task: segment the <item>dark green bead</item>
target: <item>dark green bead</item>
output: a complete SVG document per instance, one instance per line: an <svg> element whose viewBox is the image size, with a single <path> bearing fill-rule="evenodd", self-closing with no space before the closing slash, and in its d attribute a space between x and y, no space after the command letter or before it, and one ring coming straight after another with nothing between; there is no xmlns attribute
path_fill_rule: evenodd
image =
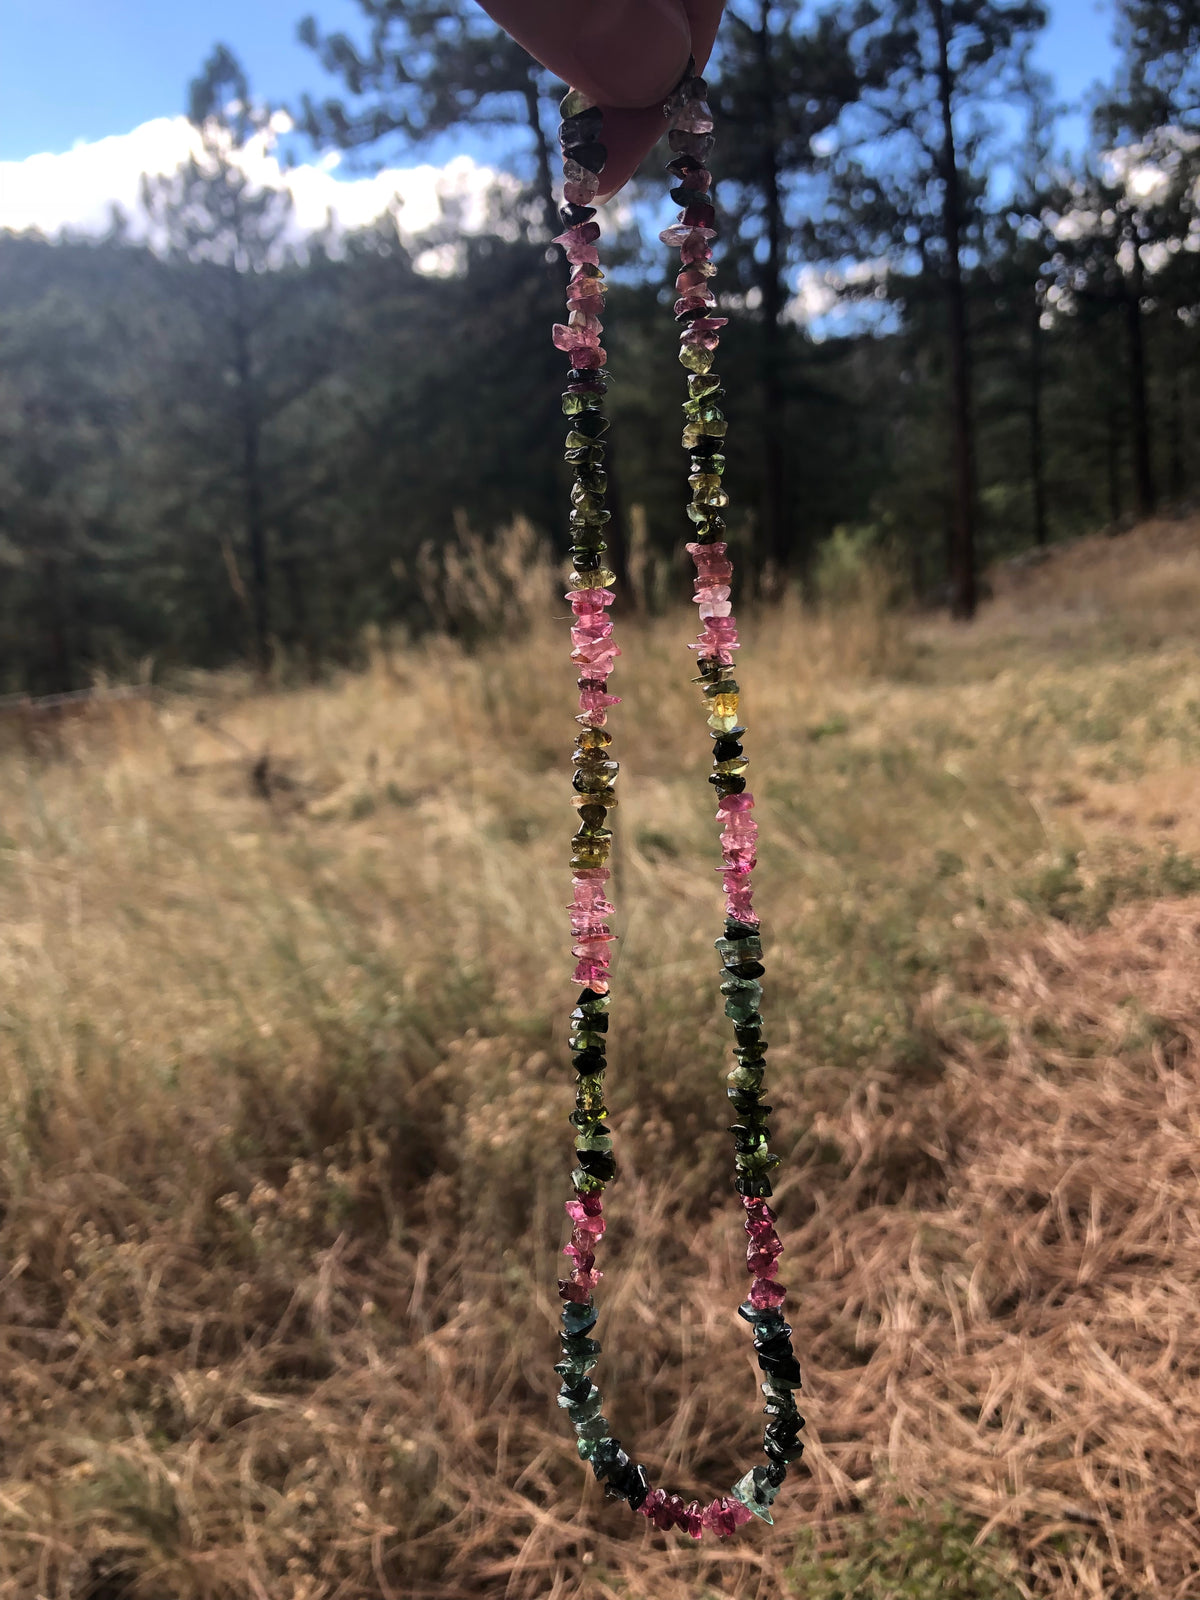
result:
<svg viewBox="0 0 1200 1600"><path fill-rule="evenodd" d="M585 1171L581 1166L572 1170L571 1175L571 1182L577 1194L582 1195L601 1194L605 1187L605 1180ZM766 1193L771 1192L768 1186Z"/></svg>
<svg viewBox="0 0 1200 1600"><path fill-rule="evenodd" d="M562 1362L575 1370L584 1371L595 1365L603 1348L599 1342L584 1335L568 1335L564 1334L559 1336L563 1353Z"/></svg>
<svg viewBox="0 0 1200 1600"><path fill-rule="evenodd" d="M604 460L604 448L599 445L590 445L585 441L577 446L569 443L572 435L568 434L568 447L564 453L564 459L571 464L591 466L601 466Z"/></svg>
<svg viewBox="0 0 1200 1600"><path fill-rule="evenodd" d="M559 207L559 215L564 229L569 229L591 220L596 214L596 208L568 202Z"/></svg>
<svg viewBox="0 0 1200 1600"><path fill-rule="evenodd" d="M583 549L576 548L572 550L571 555L572 563L576 571L582 573L598 570L601 564L599 554Z"/></svg>
<svg viewBox="0 0 1200 1600"><path fill-rule="evenodd" d="M749 1023L760 1026L762 1021L761 1015L753 1002L744 1003L736 998L732 997L725 1002L724 1013L736 1023Z"/></svg>
<svg viewBox="0 0 1200 1600"><path fill-rule="evenodd" d="M600 1391L586 1378L564 1381L560 1388L557 1402L560 1408L566 1409L574 1405L579 1405L587 1401L590 1397L594 1396L598 1407L600 1403Z"/></svg>
<svg viewBox="0 0 1200 1600"><path fill-rule="evenodd" d="M608 1013L610 1006L610 997L607 993L599 994L590 989L586 988L579 993L576 1009L589 1016L595 1016Z"/></svg>
<svg viewBox="0 0 1200 1600"><path fill-rule="evenodd" d="M566 1407L570 1420L578 1433L582 1433L584 1426L599 1420L606 1432L608 1426L601 1414L602 1398L598 1390L593 1387L592 1398L577 1404L572 1404Z"/></svg>
<svg viewBox="0 0 1200 1600"><path fill-rule="evenodd" d="M598 1479L607 1478L611 1472L621 1473L629 1464L629 1458L615 1439L609 1437L603 1441L591 1457L594 1473Z"/></svg>
<svg viewBox="0 0 1200 1600"><path fill-rule="evenodd" d="M562 410L564 415L573 416L601 409L603 405L603 396L597 393L573 393L568 391L562 394Z"/></svg>
<svg viewBox="0 0 1200 1600"><path fill-rule="evenodd" d="M575 1052L572 1064L580 1078L598 1075L606 1070L607 1063L603 1051L599 1049L592 1049Z"/></svg>
<svg viewBox="0 0 1200 1600"><path fill-rule="evenodd" d="M604 1182L611 1181L616 1172L616 1163L611 1151L579 1149L577 1143L576 1152L581 1167L587 1174Z"/></svg>
<svg viewBox="0 0 1200 1600"><path fill-rule="evenodd" d="M764 1174L753 1175L744 1173L737 1176L734 1183L735 1191L740 1195L751 1198L769 1198L773 1192L773 1187L768 1177Z"/></svg>
<svg viewBox="0 0 1200 1600"><path fill-rule="evenodd" d="M585 442L591 443L600 438L610 428L610 419L598 412L588 412L578 416L573 426L573 432L583 435ZM568 443L572 442L571 435L568 435Z"/></svg>
<svg viewBox="0 0 1200 1600"><path fill-rule="evenodd" d="M609 1019L608 1014L591 1009L586 1009L583 1005L575 1007L571 1012L569 1020L574 1024L585 1025L593 1032L603 1034L608 1031Z"/></svg>
<svg viewBox="0 0 1200 1600"><path fill-rule="evenodd" d="M563 1305L561 1319L565 1333L571 1337L588 1333L597 1321L598 1314L595 1305L589 1302L568 1302Z"/></svg>
<svg viewBox="0 0 1200 1600"><path fill-rule="evenodd" d="M584 467L576 471L574 478L575 484L581 488L591 493L602 494L606 492L608 479L607 473L599 468L591 467Z"/></svg>

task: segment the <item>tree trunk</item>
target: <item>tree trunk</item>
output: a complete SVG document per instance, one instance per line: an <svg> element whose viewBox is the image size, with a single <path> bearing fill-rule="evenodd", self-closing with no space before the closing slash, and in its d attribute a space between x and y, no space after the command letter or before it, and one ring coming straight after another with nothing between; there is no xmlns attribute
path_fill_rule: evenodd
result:
<svg viewBox="0 0 1200 1600"><path fill-rule="evenodd" d="M1182 381L1180 347L1182 330L1177 326L1168 330L1167 352L1168 368L1168 404L1169 410L1167 431L1168 447L1168 490L1172 501L1177 504L1183 499L1186 489L1186 473L1184 461L1184 433ZM1174 322L1173 314L1168 310L1168 314Z"/></svg>
<svg viewBox="0 0 1200 1600"><path fill-rule="evenodd" d="M525 104L527 122L534 144L537 177L536 186L549 236L553 239L561 230L557 204L554 192L554 176L550 148L542 126L540 112L540 96L536 65L531 62L528 76L522 91Z"/></svg>
<svg viewBox="0 0 1200 1600"><path fill-rule="evenodd" d="M1040 297L1035 283L1032 290L1030 325L1029 457L1034 543L1040 547L1048 543L1043 438L1043 337Z"/></svg>
<svg viewBox="0 0 1200 1600"><path fill-rule="evenodd" d="M969 331L961 256L963 215L952 108L952 77L949 59L949 32L943 0L930 0L938 43L938 91L943 127L942 171L943 185L942 219L947 261L947 290L952 386L954 507L951 570L952 613L965 621L973 618L977 604L975 560L975 476Z"/></svg>
<svg viewBox="0 0 1200 1600"><path fill-rule="evenodd" d="M784 305L783 270L783 211L777 150L773 133L777 118L775 79L771 54L771 0L760 0L757 37L762 115L761 180L768 249L761 279L762 311L761 379L763 404L762 432L764 473L763 520L763 553L773 566L779 581L791 565L807 569L808 543L802 532L789 526L784 430L785 392L782 359L781 324Z"/></svg>
<svg viewBox="0 0 1200 1600"><path fill-rule="evenodd" d="M79 687L75 680L76 665L70 639L61 564L56 556L46 556L41 564L47 612L48 677L46 686L51 693L66 692Z"/></svg>
<svg viewBox="0 0 1200 1600"><path fill-rule="evenodd" d="M261 471L261 428L241 276L235 276L234 354L241 442L241 464L243 512L251 580L252 653L255 666L260 677L266 677L271 665L270 630L269 575L263 489Z"/></svg>
<svg viewBox="0 0 1200 1600"><path fill-rule="evenodd" d="M1157 505L1151 454L1151 431L1146 370L1144 324L1141 302L1144 290L1144 272L1135 229L1127 235L1133 247L1133 261L1124 289L1130 395L1130 407L1136 506L1140 518L1151 517Z"/></svg>

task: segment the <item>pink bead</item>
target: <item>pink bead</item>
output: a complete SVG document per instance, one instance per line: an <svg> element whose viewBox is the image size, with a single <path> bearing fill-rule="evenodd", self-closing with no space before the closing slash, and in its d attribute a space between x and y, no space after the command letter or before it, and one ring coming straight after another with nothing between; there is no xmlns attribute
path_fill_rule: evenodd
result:
<svg viewBox="0 0 1200 1600"><path fill-rule="evenodd" d="M565 1209L572 1220L581 1230L600 1236L605 1232L605 1226L602 1214L602 1196L588 1193L565 1203Z"/></svg>
<svg viewBox="0 0 1200 1600"><path fill-rule="evenodd" d="M600 689L585 689L580 691L579 703L583 711L592 712L620 703L620 697L613 696Z"/></svg>
<svg viewBox="0 0 1200 1600"><path fill-rule="evenodd" d="M705 330L698 327L694 322L680 337L681 345L695 346L714 352L719 346L719 334L714 330Z"/></svg>
<svg viewBox="0 0 1200 1600"><path fill-rule="evenodd" d="M603 330L602 324L598 316L591 315L579 308L572 308L569 318L569 326L579 332L594 336L594 340L588 341L599 343L599 337Z"/></svg>
<svg viewBox="0 0 1200 1600"><path fill-rule="evenodd" d="M707 240L715 236L713 230L706 229L690 230L687 238L680 247L680 258L684 266L699 261L712 261L712 251Z"/></svg>
<svg viewBox="0 0 1200 1600"><path fill-rule="evenodd" d="M687 292L676 301L674 307L674 315L677 317L687 311L715 305L715 295L709 290L697 290Z"/></svg>
<svg viewBox="0 0 1200 1600"><path fill-rule="evenodd" d="M601 347L578 346L571 353L574 366L577 370L591 370L603 367L607 360L607 351Z"/></svg>
<svg viewBox="0 0 1200 1600"><path fill-rule="evenodd" d="M702 1507L699 1502L694 1500L685 1506L680 1526L695 1540L701 1540L703 1535Z"/></svg>
<svg viewBox="0 0 1200 1600"><path fill-rule="evenodd" d="M731 893L726 897L726 911L729 916L749 926L757 926L760 920L753 907L749 888Z"/></svg>
<svg viewBox="0 0 1200 1600"><path fill-rule="evenodd" d="M582 293L575 294L568 292L567 303L570 309L599 320L606 306L603 297L599 295Z"/></svg>
<svg viewBox="0 0 1200 1600"><path fill-rule="evenodd" d="M744 1225L749 1233L754 1229L761 1229L764 1225L769 1226L778 1220L778 1215L763 1197L742 1196L742 1202L746 1217Z"/></svg>
<svg viewBox="0 0 1200 1600"><path fill-rule="evenodd" d="M574 970L573 981L591 989L598 994L606 994L609 990L609 979L607 965L589 961L580 961Z"/></svg>
<svg viewBox="0 0 1200 1600"><path fill-rule="evenodd" d="M588 353L599 349L601 331L598 319L588 319L595 325L591 327L585 326L555 324L552 331L553 341L556 347L571 355Z"/></svg>
<svg viewBox="0 0 1200 1600"><path fill-rule="evenodd" d="M607 588L570 590L566 597L577 614L600 611L612 604L615 598L615 592Z"/></svg>
<svg viewBox="0 0 1200 1600"><path fill-rule="evenodd" d="M561 1299L567 1302L583 1303L589 1299L589 1290L583 1284L568 1280L558 1280L558 1292Z"/></svg>
<svg viewBox="0 0 1200 1600"><path fill-rule="evenodd" d="M611 934L600 935L596 934L580 940L572 948L572 954L581 959L604 960L607 964L608 958L607 945L615 940L616 936Z"/></svg>
<svg viewBox="0 0 1200 1600"><path fill-rule="evenodd" d="M728 616L731 612L731 603L727 600L700 600L699 605L699 616L703 619Z"/></svg>
<svg viewBox="0 0 1200 1600"><path fill-rule="evenodd" d="M595 245L589 246L574 246L567 249L567 260L572 266L586 265L599 266L599 255Z"/></svg>
<svg viewBox="0 0 1200 1600"><path fill-rule="evenodd" d="M712 181L712 175L710 171L701 167L684 174L679 180L679 186L698 193L705 193L710 189Z"/></svg>
<svg viewBox="0 0 1200 1600"><path fill-rule="evenodd" d="M574 182L569 181L564 184L564 199L567 204L589 206L598 192L598 178L594 185L581 181Z"/></svg>
<svg viewBox="0 0 1200 1600"><path fill-rule="evenodd" d="M757 1310L777 1310L785 1301L786 1287L776 1282L759 1278L752 1285L749 1297L751 1303Z"/></svg>
<svg viewBox="0 0 1200 1600"><path fill-rule="evenodd" d="M577 1243L573 1241L564 1248L562 1253L571 1258L575 1263L577 1268L584 1271L591 1270L595 1260L594 1246L595 1240L589 1235L581 1235L584 1243Z"/></svg>
<svg viewBox="0 0 1200 1600"><path fill-rule="evenodd" d="M600 237L600 227L593 219L567 229L552 241L568 249L574 246L594 244Z"/></svg>
<svg viewBox="0 0 1200 1600"><path fill-rule="evenodd" d="M761 1279L771 1279L776 1277L778 1269L777 1252L773 1253L753 1244L747 1251L748 1271L755 1277Z"/></svg>
<svg viewBox="0 0 1200 1600"><path fill-rule="evenodd" d="M639 1508L640 1513L648 1519L653 1520L656 1512L666 1497L665 1492L660 1489L652 1489Z"/></svg>
<svg viewBox="0 0 1200 1600"><path fill-rule="evenodd" d="M714 583L698 577L694 582L695 592L694 597L695 601L723 601L729 599L731 591L728 583Z"/></svg>

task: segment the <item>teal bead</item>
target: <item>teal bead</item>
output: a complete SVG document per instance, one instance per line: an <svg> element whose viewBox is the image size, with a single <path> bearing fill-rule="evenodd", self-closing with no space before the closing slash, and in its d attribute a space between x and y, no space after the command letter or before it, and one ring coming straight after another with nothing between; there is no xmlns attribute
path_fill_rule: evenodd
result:
<svg viewBox="0 0 1200 1600"><path fill-rule="evenodd" d="M594 1446L605 1438L611 1437L611 1425L605 1417L597 1410L593 1415L575 1425L575 1430L581 1443L585 1441L589 1442Z"/></svg>
<svg viewBox="0 0 1200 1600"><path fill-rule="evenodd" d="M768 1523L774 1523L770 1508L779 1490L766 1478L767 1468L756 1467L741 1478L733 1487L731 1493L757 1517Z"/></svg>

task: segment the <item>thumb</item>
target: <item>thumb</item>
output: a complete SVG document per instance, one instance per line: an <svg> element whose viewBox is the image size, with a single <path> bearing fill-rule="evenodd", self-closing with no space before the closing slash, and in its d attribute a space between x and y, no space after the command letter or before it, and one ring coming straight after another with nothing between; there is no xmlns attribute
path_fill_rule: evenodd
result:
<svg viewBox="0 0 1200 1600"><path fill-rule="evenodd" d="M682 0L588 0L571 6L562 0L483 0L483 9L539 62L596 102L612 107L649 107L666 98L680 80L692 51L690 23Z"/></svg>

